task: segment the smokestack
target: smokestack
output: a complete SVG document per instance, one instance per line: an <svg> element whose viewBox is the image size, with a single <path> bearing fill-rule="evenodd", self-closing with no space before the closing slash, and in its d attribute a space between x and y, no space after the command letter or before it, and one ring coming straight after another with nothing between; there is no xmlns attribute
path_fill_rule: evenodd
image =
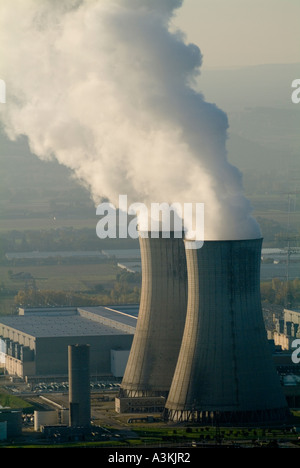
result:
<svg viewBox="0 0 300 468"><path fill-rule="evenodd" d="M220 422L234 422L239 423L260 422L265 423L284 419L287 414L287 407L273 363L268 343L262 314L260 296L260 277L261 239L217 241L206 241L201 249L195 250L186 249L188 277L188 302L187 315L182 344L174 376L165 409L166 419L177 421L204 421L214 419Z"/></svg>
<svg viewBox="0 0 300 468"><path fill-rule="evenodd" d="M139 237L142 267L142 284L139 314L135 333L129 358L121 386L121 394L126 397L157 396L167 396L170 387L178 356L185 322L187 301L187 275L185 251L183 237L177 239L172 231L168 238L164 238L161 230L158 238L151 237L151 232L148 233L148 238Z"/></svg>
<svg viewBox="0 0 300 468"><path fill-rule="evenodd" d="M76 345L68 345L68 356L69 378L69 425L75 427L86 427L90 425L90 383L89 360L89 345Z"/></svg>

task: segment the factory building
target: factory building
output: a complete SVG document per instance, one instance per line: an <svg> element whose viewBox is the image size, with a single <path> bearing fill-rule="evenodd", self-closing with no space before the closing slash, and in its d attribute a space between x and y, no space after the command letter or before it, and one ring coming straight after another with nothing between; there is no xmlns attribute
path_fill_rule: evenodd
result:
<svg viewBox="0 0 300 468"><path fill-rule="evenodd" d="M270 338L274 339L274 345L279 346L284 350L290 350L292 347L295 340L300 338L300 310L296 309L294 310L288 309L284 309L283 315L280 319L274 318L274 330L269 333Z"/></svg>
<svg viewBox="0 0 300 468"><path fill-rule="evenodd" d="M0 320L0 365L7 374L17 376L29 381L40 379L55 378L67 379L68 373L68 345L90 345L90 373L92 377L111 376L120 377L113 374L115 368L120 375L127 361L124 357L130 350L135 329L137 318L127 311L126 306L118 310L112 307L100 307L75 308L30 308L19 309L19 314L14 316L3 316ZM128 311L133 308L128 305Z"/></svg>
<svg viewBox="0 0 300 468"><path fill-rule="evenodd" d="M22 410L15 410L8 408L0 408L0 441L8 438L21 436L22 432Z"/></svg>

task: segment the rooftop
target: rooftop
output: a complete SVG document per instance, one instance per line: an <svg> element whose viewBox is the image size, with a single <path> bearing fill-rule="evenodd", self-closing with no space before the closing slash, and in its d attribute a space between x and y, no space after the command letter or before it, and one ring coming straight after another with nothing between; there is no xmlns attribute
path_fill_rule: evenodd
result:
<svg viewBox="0 0 300 468"><path fill-rule="evenodd" d="M135 329L137 318L129 313L108 307L100 306L99 307L63 308L44 308L20 309L19 315L13 316L4 316L0 318L0 333L3 326L12 328L20 332L37 338L42 337L46 337L81 336L95 336L129 334L133 334ZM132 306L130 310L135 311Z"/></svg>

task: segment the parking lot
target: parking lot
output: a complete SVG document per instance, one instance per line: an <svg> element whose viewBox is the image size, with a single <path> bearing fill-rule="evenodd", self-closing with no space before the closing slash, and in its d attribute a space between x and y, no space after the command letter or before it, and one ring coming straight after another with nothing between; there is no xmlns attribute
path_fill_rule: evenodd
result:
<svg viewBox="0 0 300 468"><path fill-rule="evenodd" d="M40 382L34 385L30 385L31 391L35 393L56 392L68 392L69 388L69 384L66 380L66 382L49 382L51 383L44 382ZM116 382L106 381L100 382L102 381L90 381L90 387L91 391L111 390L116 391L120 387L120 383Z"/></svg>

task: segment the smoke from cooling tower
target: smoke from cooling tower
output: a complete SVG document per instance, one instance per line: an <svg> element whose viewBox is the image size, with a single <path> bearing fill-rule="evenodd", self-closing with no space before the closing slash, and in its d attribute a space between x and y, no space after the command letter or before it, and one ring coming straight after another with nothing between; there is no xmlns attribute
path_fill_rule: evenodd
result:
<svg viewBox="0 0 300 468"><path fill-rule="evenodd" d="M32 152L45 161L54 158L72 170L75 177L88 188L96 204L105 198L117 205L119 193L127 194L129 203L139 202L196 203L205 203L205 239L230 239L259 237L260 233L256 223L251 217L251 208L243 193L241 173L227 161L226 144L228 124L226 114L193 89L193 85L200 72L202 56L198 46L186 43L182 32L170 30L173 15L182 4L181 0L76 0L57 1L13 0L0 4L0 53L2 65L1 74L7 85L6 105L0 108L2 122L9 137L13 139L22 134L27 136Z"/></svg>

